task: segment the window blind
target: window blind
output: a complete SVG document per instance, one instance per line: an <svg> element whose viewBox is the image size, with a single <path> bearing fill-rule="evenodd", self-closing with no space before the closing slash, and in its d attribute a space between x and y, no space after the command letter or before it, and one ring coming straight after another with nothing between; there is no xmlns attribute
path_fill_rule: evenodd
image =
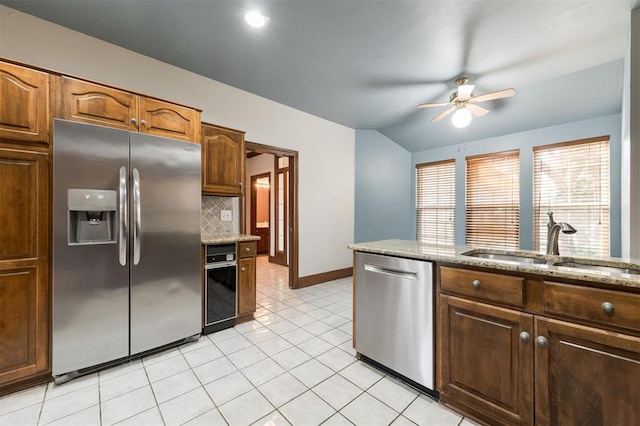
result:
<svg viewBox="0 0 640 426"><path fill-rule="evenodd" d="M563 254L609 256L610 218L610 174L609 137L600 137L566 143L534 147L534 245L537 250L546 250L547 236L548 211L553 211L555 222L569 222L578 232L574 234L560 234L560 249Z"/></svg>
<svg viewBox="0 0 640 426"><path fill-rule="evenodd" d="M455 220L455 159L416 165L417 241L435 244L454 244Z"/></svg>
<svg viewBox="0 0 640 426"><path fill-rule="evenodd" d="M466 158L466 244L474 246L515 249L519 248L519 151L512 151Z"/></svg>

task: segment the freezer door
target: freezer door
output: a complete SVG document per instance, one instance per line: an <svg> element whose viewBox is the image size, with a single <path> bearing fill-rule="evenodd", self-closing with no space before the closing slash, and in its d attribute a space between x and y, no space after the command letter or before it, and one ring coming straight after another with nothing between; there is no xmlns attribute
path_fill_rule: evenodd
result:
<svg viewBox="0 0 640 426"><path fill-rule="evenodd" d="M130 248L131 276L131 355L137 354L199 333L202 328L200 209L201 205L200 170L201 164L200 145L191 144L132 132L130 145L131 177L131 244Z"/></svg>
<svg viewBox="0 0 640 426"><path fill-rule="evenodd" d="M119 248L126 250L127 242L120 231L121 213L125 205L120 201L120 169L128 170L129 132L125 131L56 119L54 123L53 164L53 310L52 371L55 376L129 356L129 265L119 263ZM106 210L102 216L86 213L94 209ZM107 218L113 213L115 223L106 224Z"/></svg>

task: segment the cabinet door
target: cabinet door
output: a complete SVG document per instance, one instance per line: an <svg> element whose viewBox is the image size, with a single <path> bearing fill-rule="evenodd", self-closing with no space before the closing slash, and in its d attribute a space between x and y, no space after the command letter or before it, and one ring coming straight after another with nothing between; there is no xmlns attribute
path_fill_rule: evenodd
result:
<svg viewBox="0 0 640 426"><path fill-rule="evenodd" d="M0 62L0 139L49 144L49 74L7 63Z"/></svg>
<svg viewBox="0 0 640 426"><path fill-rule="evenodd" d="M190 142L199 143L200 113L196 110L167 102L149 98L139 97L139 106L140 110L138 131L162 137L170 138Z"/></svg>
<svg viewBox="0 0 640 426"><path fill-rule="evenodd" d="M50 301L48 277L48 176L47 155L0 148L0 228L0 343L0 394L11 385L49 372L49 305Z"/></svg>
<svg viewBox="0 0 640 426"><path fill-rule="evenodd" d="M202 190L205 194L242 195L245 158L244 133L242 132L210 125L202 125Z"/></svg>
<svg viewBox="0 0 640 426"><path fill-rule="evenodd" d="M135 124L138 116L138 98L135 94L67 77L60 77L59 81L60 87L60 95L58 110L56 116L62 118L70 120L134 131L138 130Z"/></svg>
<svg viewBox="0 0 640 426"><path fill-rule="evenodd" d="M528 314L449 296L441 296L439 310L439 330L438 349L440 362L438 366L438 388L441 400L464 409L471 414L492 424L533 424L533 317Z"/></svg>
<svg viewBox="0 0 640 426"><path fill-rule="evenodd" d="M545 318L536 318L536 339L544 338L543 344L536 340L535 360L536 376L536 425L640 425L640 412L637 407L640 402L640 338Z"/></svg>
<svg viewBox="0 0 640 426"><path fill-rule="evenodd" d="M252 314L256 309L256 257L250 257L248 258L242 258L238 259L238 288L237 292L238 302L237 312L239 317L243 315Z"/></svg>

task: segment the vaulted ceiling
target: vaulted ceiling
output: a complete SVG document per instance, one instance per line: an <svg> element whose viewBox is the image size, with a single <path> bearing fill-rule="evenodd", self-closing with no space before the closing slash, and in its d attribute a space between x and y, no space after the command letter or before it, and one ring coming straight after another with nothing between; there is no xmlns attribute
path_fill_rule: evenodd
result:
<svg viewBox="0 0 640 426"><path fill-rule="evenodd" d="M255 94L355 129L376 129L411 152L616 113L621 111L624 59L628 46L630 13L639 0L234 0L0 0L2 4ZM518 91L514 97L482 104L492 112L475 120L465 129L455 129L447 119L435 124L429 121L443 109L416 109L419 103L447 101L455 88L455 79L466 75L476 86L476 95L513 86ZM270 18L267 26L259 30L247 26L242 18L249 8L257 8Z"/></svg>

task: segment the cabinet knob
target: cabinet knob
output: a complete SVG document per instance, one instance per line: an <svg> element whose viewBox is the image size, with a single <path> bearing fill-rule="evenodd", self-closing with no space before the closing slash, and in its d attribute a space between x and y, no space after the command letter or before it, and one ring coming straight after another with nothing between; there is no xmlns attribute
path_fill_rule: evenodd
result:
<svg viewBox="0 0 640 426"><path fill-rule="evenodd" d="M615 308L613 304L609 302L606 302L602 303L602 310L605 314L610 315L612 315L614 312Z"/></svg>
<svg viewBox="0 0 640 426"><path fill-rule="evenodd" d="M143 126L146 126L146 121L145 120L141 120L140 124Z"/></svg>
<svg viewBox="0 0 640 426"><path fill-rule="evenodd" d="M251 250L251 248L249 247L245 247L245 251L248 252L252 251Z"/></svg>
<svg viewBox="0 0 640 426"><path fill-rule="evenodd" d="M476 289L478 289L479 288L481 284L480 280L475 279L475 280L472 281L472 286Z"/></svg>
<svg viewBox="0 0 640 426"><path fill-rule="evenodd" d="M539 336L536 340L537 344L542 347L547 346L547 339L543 336Z"/></svg>
<svg viewBox="0 0 640 426"><path fill-rule="evenodd" d="M240 268L242 272L245 272L246 270L246 268L244 267L242 267Z"/></svg>
<svg viewBox="0 0 640 426"><path fill-rule="evenodd" d="M134 118L133 119L132 117L131 122L135 127L137 124L137 120Z"/></svg>
<svg viewBox="0 0 640 426"><path fill-rule="evenodd" d="M527 332L523 332L525 331L521 332L519 336L522 342L528 342L530 339L530 334Z"/></svg>

